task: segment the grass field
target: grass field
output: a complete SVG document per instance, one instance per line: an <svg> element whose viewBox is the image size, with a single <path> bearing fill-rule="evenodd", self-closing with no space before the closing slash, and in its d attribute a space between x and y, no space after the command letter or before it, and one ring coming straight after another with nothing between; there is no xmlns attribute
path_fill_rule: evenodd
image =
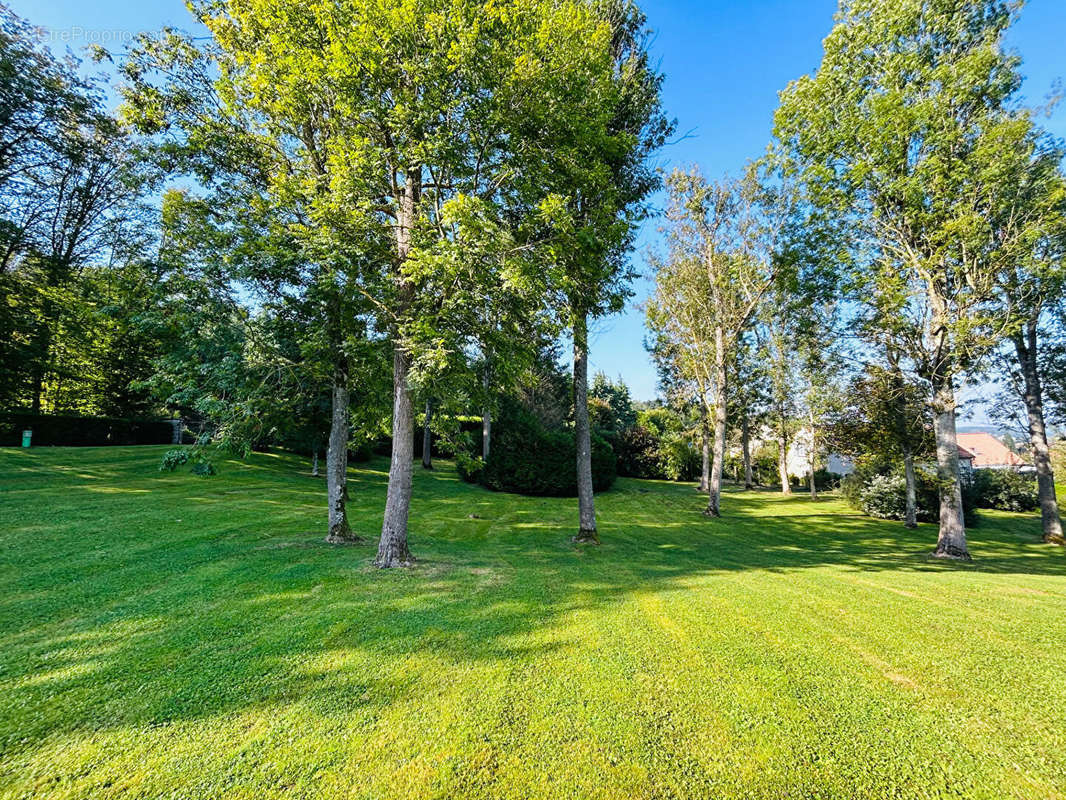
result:
<svg viewBox="0 0 1066 800"><path fill-rule="evenodd" d="M1066 797L1066 552L1040 543L1033 516L987 513L971 534L972 566L928 559L936 529L862 519L836 500L783 499L771 493L728 493L722 520L706 520L692 486L625 480L598 499L603 547L581 549L567 542L576 518L575 501L498 495L460 483L450 465L417 476L411 540L418 567L383 573L370 568L373 546L332 548L324 544L324 487L295 456L258 454L246 463L225 462L214 479L156 472L162 448L0 450L0 798L461 798ZM382 461L352 470L353 523L366 535L377 533L387 465Z"/></svg>

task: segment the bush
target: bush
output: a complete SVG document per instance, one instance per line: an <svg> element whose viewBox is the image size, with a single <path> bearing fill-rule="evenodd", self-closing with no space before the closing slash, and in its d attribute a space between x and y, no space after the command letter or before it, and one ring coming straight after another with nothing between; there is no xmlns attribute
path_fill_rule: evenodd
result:
<svg viewBox="0 0 1066 800"><path fill-rule="evenodd" d="M905 519L906 499L906 485L904 476L899 474L875 475L860 489L860 502L862 511L869 516L882 519L901 520ZM919 519L925 511L919 507Z"/></svg>
<svg viewBox="0 0 1066 800"><path fill-rule="evenodd" d="M875 476L887 475L895 471L894 465L889 462L875 458L861 458L856 461L855 470L841 480L840 487L841 496L852 508L863 510L862 492Z"/></svg>
<svg viewBox="0 0 1066 800"><path fill-rule="evenodd" d="M481 479L484 468L484 462L480 457L472 456L465 452L459 452L455 455L457 471L462 480L468 483L478 483Z"/></svg>
<svg viewBox="0 0 1066 800"><path fill-rule="evenodd" d="M189 450L172 449L167 451L163 456L159 467L159 471L173 472L179 465L183 465L189 461Z"/></svg>
<svg viewBox="0 0 1066 800"><path fill-rule="evenodd" d="M217 474L215 469L210 461L203 459L194 463L191 469L192 474L200 476L212 476Z"/></svg>
<svg viewBox="0 0 1066 800"><path fill-rule="evenodd" d="M843 494L849 499L857 495L858 501L852 504L870 516L885 519L901 520L905 519L906 495L905 478L901 470L865 476L860 469L845 478L842 484ZM916 516L919 521L938 522L940 508L939 481L934 469L920 468L916 470L915 490L916 494ZM964 515L969 528L977 524L974 490L964 482L962 496Z"/></svg>
<svg viewBox="0 0 1066 800"><path fill-rule="evenodd" d="M361 440L354 448L349 445L348 456L349 462L360 463L365 463L370 461L374 455L374 442L369 440Z"/></svg>
<svg viewBox="0 0 1066 800"><path fill-rule="evenodd" d="M626 477L656 479L664 477L659 450L659 439L651 429L641 426L627 429L618 435L616 449L618 474Z"/></svg>
<svg viewBox="0 0 1066 800"><path fill-rule="evenodd" d="M662 441L660 448L660 455L664 477L673 481L694 481L700 477L702 466L702 453L698 450L686 439L676 436L670 436Z"/></svg>
<svg viewBox="0 0 1066 800"><path fill-rule="evenodd" d="M979 470L974 472L973 485L973 493L976 507L1017 512L1035 511L1039 506L1039 501L1035 475L1028 475L1010 470Z"/></svg>
<svg viewBox="0 0 1066 800"><path fill-rule="evenodd" d="M546 430L536 418L515 404L507 404L501 410L500 417L495 426L489 459L482 469L481 482L490 489L539 496L577 496L575 436L573 430ZM616 458L611 446L599 435L593 432L591 457L594 491L609 489L616 477Z"/></svg>
<svg viewBox="0 0 1066 800"><path fill-rule="evenodd" d="M836 473L831 472L823 468L815 471L814 476L816 489L819 491L829 491L839 488L841 484L842 476Z"/></svg>

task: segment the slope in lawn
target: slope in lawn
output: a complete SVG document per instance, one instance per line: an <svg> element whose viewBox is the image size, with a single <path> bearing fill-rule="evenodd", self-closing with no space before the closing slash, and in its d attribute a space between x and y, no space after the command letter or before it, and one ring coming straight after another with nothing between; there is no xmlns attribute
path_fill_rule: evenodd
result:
<svg viewBox="0 0 1066 800"><path fill-rule="evenodd" d="M973 566L929 560L936 531L859 518L838 502L758 493L727 493L722 520L708 520L692 486L625 480L598 499L603 547L582 549L567 543L576 519L575 501L496 495L459 482L449 465L417 474L411 526L416 569L381 573L370 568L374 547L332 548L324 544L324 487L295 456L255 455L248 463L226 462L215 479L155 471L163 448L0 451L0 797L984 797L1060 798L1066 783L1066 556L1041 543L1035 517L988 513L971 535ZM372 538L378 530L387 464L376 462L351 474L353 527Z"/></svg>

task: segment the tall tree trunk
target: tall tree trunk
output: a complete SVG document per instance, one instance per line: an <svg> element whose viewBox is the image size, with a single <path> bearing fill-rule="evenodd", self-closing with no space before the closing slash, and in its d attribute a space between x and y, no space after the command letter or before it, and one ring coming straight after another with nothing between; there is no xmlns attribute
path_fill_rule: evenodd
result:
<svg viewBox="0 0 1066 800"><path fill-rule="evenodd" d="M392 426L392 448L386 502L378 553L374 563L379 568L408 567L413 561L408 545L408 521L412 490L414 438L414 414L408 384L411 357L400 340L394 342L393 388L394 398ZM400 274L412 248L412 239L418 214L423 170L419 164L407 168L404 185L397 196L396 244L397 251L397 270ZM401 306L407 306L412 300L413 288L401 278Z"/></svg>
<svg viewBox="0 0 1066 800"><path fill-rule="evenodd" d="M970 555L967 546L961 488L957 439L955 399L951 377L936 366L932 376L934 411L934 430L936 442L938 471L938 482L940 486L940 516L938 541L934 556L970 560Z"/></svg>
<svg viewBox="0 0 1066 800"><path fill-rule="evenodd" d="M911 529L917 528L916 481L911 433L907 420L906 384L899 363L898 352L890 345L886 350L886 356L890 366L892 384L895 396L895 419L896 433L901 446L904 464L905 490L905 527Z"/></svg>
<svg viewBox="0 0 1066 800"><path fill-rule="evenodd" d="M811 500L818 500L818 495L815 478L817 451L817 447L818 443L817 438L815 417L812 407L809 411L808 419L810 427L810 442L808 454L809 480L809 491Z"/></svg>
<svg viewBox="0 0 1066 800"><path fill-rule="evenodd" d="M1044 542L1065 543L1057 502L1056 492L1044 417L1042 399L1042 387L1038 367L1037 319L1031 319L1025 332L1014 337L1014 343L1025 385L1024 399L1027 413L1031 448L1037 477L1043 536Z"/></svg>
<svg viewBox="0 0 1066 800"><path fill-rule="evenodd" d="M782 425L782 429L778 431L778 457L779 475L781 483L781 493L788 496L792 493L789 479L787 458L788 444Z"/></svg>
<svg viewBox="0 0 1066 800"><path fill-rule="evenodd" d="M349 421L348 417L349 399L346 375L344 369L339 369L335 377L332 395L332 405L331 424L327 453L328 532L326 541L332 544L343 544L361 541L359 537L351 530L346 513L347 493L347 459L349 432Z"/></svg>
<svg viewBox="0 0 1066 800"><path fill-rule="evenodd" d="M313 450L312 463L312 469L311 473L312 477L320 477L319 466L319 461L318 446L316 445Z"/></svg>
<svg viewBox="0 0 1066 800"><path fill-rule="evenodd" d="M491 380L487 356L482 378L483 390L485 397L482 419L482 460L487 463L490 455L491 446L492 416L491 405L489 399Z"/></svg>
<svg viewBox="0 0 1066 800"><path fill-rule="evenodd" d="M386 505L380 542L375 565L381 568L409 566L413 560L408 547L408 520L412 489L414 426L414 414L407 382L410 366L409 358L400 345L396 345L394 352L394 401L392 435L392 449Z"/></svg>
<svg viewBox="0 0 1066 800"><path fill-rule="evenodd" d="M709 422L709 411L705 397L701 393L700 404L700 426L701 448L701 474L699 488L699 492L710 492L711 459L711 448L712 434Z"/></svg>
<svg viewBox="0 0 1066 800"><path fill-rule="evenodd" d="M744 476L744 487L747 491L753 489L754 485L752 465L750 449L750 422L747 413L744 413L741 419L741 440Z"/></svg>
<svg viewBox="0 0 1066 800"><path fill-rule="evenodd" d="M917 528L916 503L916 480L913 453L910 443L905 438L903 448L905 484L905 527L912 529Z"/></svg>
<svg viewBox="0 0 1066 800"><path fill-rule="evenodd" d="M576 443L576 462L579 508L579 532L573 539L577 542L599 543L595 514L591 459L591 438L587 391L588 357L587 312L582 309L574 312L573 366L575 431Z"/></svg>
<svg viewBox="0 0 1066 800"><path fill-rule="evenodd" d="M432 417L432 399L427 396L425 407L425 417L423 433L423 441L422 464L423 468L429 470L433 470L432 459L432 435L430 426Z"/></svg>
<svg viewBox="0 0 1066 800"><path fill-rule="evenodd" d="M712 517L720 517L720 507L722 476L725 454L726 422L727 372L725 360L723 331L719 327L716 331L715 383L715 406L714 449L707 509L703 513Z"/></svg>

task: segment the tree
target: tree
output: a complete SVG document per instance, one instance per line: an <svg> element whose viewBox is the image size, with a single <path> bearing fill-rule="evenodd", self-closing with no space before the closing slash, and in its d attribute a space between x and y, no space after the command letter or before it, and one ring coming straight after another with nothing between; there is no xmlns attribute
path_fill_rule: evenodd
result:
<svg viewBox="0 0 1066 800"><path fill-rule="evenodd" d="M879 299L887 313L908 320L907 353L929 385L934 408L941 507L936 556L968 559L962 504L956 431L955 381L988 347L986 304L993 285L987 257L993 243L983 217L1001 189L1000 152L1018 121L1008 104L1020 84L1016 59L1003 45L1003 36L1016 14L1017 5L994 0L959 3L929 3L922 0L846 0L825 45L823 62L816 74L794 81L784 93L775 120L776 133L807 183L815 204L855 224L855 265L871 274L881 289Z"/></svg>
<svg viewBox="0 0 1066 800"><path fill-rule="evenodd" d="M1065 153L1061 145L1044 137L1024 114L1018 119L1009 139L1000 142L996 160L998 190L986 214L993 241L987 256L995 270L997 291L1007 341L1014 355L1014 365L1008 369L1008 381L1024 408L1029 442L1037 478L1044 541L1062 543L1064 539L1056 495L1044 409L1044 360L1041 356L1041 339L1049 324L1047 318L1066 292L1066 183L1060 166Z"/></svg>
<svg viewBox="0 0 1066 800"><path fill-rule="evenodd" d="M0 305L0 403L11 406L27 405L35 412L64 409L74 398L82 410L99 412L97 394L102 377L93 356L105 322L100 318L97 291L107 286L103 268L128 268L133 258L124 244L141 240L143 174L128 132L107 112L97 84L78 77L76 60L57 61L27 23L0 7L0 69L4 89L0 96L0 290L11 300Z"/></svg>
<svg viewBox="0 0 1066 800"><path fill-rule="evenodd" d="M816 474L820 455L824 452L824 429L828 419L840 399L836 386L842 365L834 344L833 309L825 309L812 309L813 313L808 319L808 324L813 323L813 331L809 328L800 338L800 346L797 355L800 362L800 377L803 388L801 396L803 420L805 428L809 493L812 500L817 500Z"/></svg>
<svg viewBox="0 0 1066 800"><path fill-rule="evenodd" d="M916 381L904 375L894 350L888 350L887 364L868 363L861 374L854 375L843 394L845 402L833 411L827 430L827 441L835 451L856 458L870 455L882 462L897 463L902 459L905 481L905 525L909 528L917 527L917 497L915 459L935 454L930 407L924 397L924 388Z"/></svg>
<svg viewBox="0 0 1066 800"><path fill-rule="evenodd" d="M655 296L648 304L648 321L661 351L670 351L672 364L682 378L693 383L702 408L705 474L707 443L713 441L714 451L707 489L709 496L706 515L720 517L720 493L726 441L727 404L730 396L730 369L734 366L744 333L773 284L780 264L773 252L779 226L774 215L758 213L759 191L753 170L745 181L707 182L697 170L673 172L666 183L670 194L667 231L669 251L666 261L658 265ZM706 428L713 413L713 434Z"/></svg>
<svg viewBox="0 0 1066 800"><path fill-rule="evenodd" d="M739 339L736 352L730 404L733 427L739 430L744 489L750 490L756 485L752 461L751 443L753 431L758 432L765 418L769 397L769 376L765 364L760 360L754 331L750 331Z"/></svg>
<svg viewBox="0 0 1066 800"><path fill-rule="evenodd" d="M588 411L588 321L620 310L631 293L629 283L633 274L628 262L638 223L647 215L646 201L660 181L648 159L665 141L674 126L662 114L660 97L662 77L652 66L644 15L632 0L598 0L592 3L602 21L606 48L597 55L607 57L606 71L597 74L596 83L570 87L570 92L584 94L587 106L564 127L552 129L552 171L549 177L553 190L555 235L550 248L554 270L552 285L564 325L570 330L573 342L573 396L579 499L579 527L575 542L598 543L591 469L591 432Z"/></svg>
<svg viewBox="0 0 1066 800"><path fill-rule="evenodd" d="M596 372L589 390L589 395L591 399L600 401L605 405L607 412L606 424L599 427L615 435L635 426L637 421L636 412L632 404L629 388L621 377L617 381L613 381L602 372Z"/></svg>

